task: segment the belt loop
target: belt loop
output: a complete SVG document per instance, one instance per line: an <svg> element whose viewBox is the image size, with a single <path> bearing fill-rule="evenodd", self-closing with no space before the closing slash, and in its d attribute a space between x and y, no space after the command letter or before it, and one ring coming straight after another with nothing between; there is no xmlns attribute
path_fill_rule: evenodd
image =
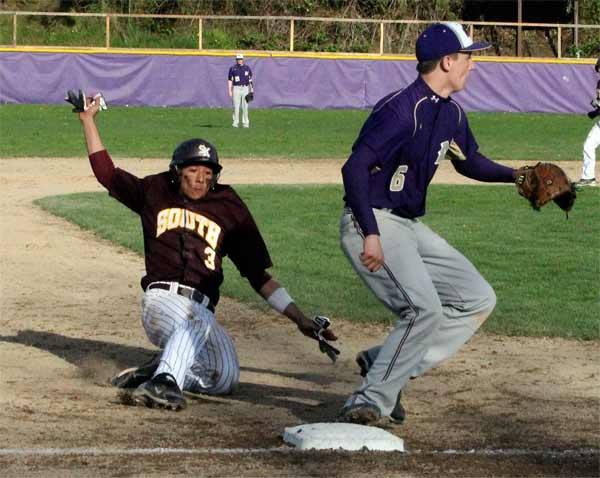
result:
<svg viewBox="0 0 600 478"><path fill-rule="evenodd" d="M178 282L171 282L169 288L169 292L176 294L178 294L179 284Z"/></svg>

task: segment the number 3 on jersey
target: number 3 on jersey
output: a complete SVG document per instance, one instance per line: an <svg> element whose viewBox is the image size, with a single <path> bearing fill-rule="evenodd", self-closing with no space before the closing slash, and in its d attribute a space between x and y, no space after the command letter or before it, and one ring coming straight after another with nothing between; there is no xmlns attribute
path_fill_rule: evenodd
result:
<svg viewBox="0 0 600 478"><path fill-rule="evenodd" d="M206 247L204 251L206 255L205 264L207 268L211 270L215 270L215 260L216 252L210 247Z"/></svg>
<svg viewBox="0 0 600 478"><path fill-rule="evenodd" d="M402 191L404 186L405 180L405 175L408 170L408 165L400 165L395 172L391 179L389 189L393 192L397 192Z"/></svg>

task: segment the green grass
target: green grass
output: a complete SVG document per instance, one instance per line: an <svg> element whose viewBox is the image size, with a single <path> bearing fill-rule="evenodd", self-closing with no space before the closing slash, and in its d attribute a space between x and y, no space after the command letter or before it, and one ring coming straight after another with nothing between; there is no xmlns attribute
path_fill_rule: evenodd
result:
<svg viewBox="0 0 600 478"><path fill-rule="evenodd" d="M576 206L568 219L553 203L539 212L532 211L510 186L431 186L429 198L429 209L425 222L466 255L494 287L498 297L497 309L484 326L486 332L511 335L554 336L582 339L599 339L598 319L599 313L598 291L600 230L600 189L587 189L580 193ZM275 265L272 272L288 289L307 313L323 313L337 319L392 321L394 317L371 296L350 267L338 246L338 224L342 193L340 186L241 186L237 189L250 206L268 245ZM84 193L43 199L36 202L42 207L110 240L142 253L142 244L138 217L105 194ZM226 260L223 293L264 309L264 303Z"/></svg>
<svg viewBox="0 0 600 478"><path fill-rule="evenodd" d="M174 148L179 142L192 137L201 137L215 143L222 157L343 158L347 157L359 131L369 112L365 110L251 109L251 128L247 130L230 128L231 111L227 109L125 107L112 107L105 113L101 113L98 122L105 145L114 156L133 157L170 157ZM589 120L582 115L470 113L468 118L483 153L496 160L508 160L513 159L534 161L581 160L581 148L590 126ZM0 105L0 128L3 140L0 144L0 157L85 157L85 146L79 122L67 105L11 105Z"/></svg>

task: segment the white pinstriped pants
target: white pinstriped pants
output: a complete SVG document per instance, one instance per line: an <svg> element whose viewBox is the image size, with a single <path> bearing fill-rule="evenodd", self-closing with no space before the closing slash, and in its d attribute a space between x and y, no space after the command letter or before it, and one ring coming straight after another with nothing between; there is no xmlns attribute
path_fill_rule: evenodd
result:
<svg viewBox="0 0 600 478"><path fill-rule="evenodd" d="M240 369L238 359L232 339L215 318L213 313L199 303L169 291L155 288L146 291L142 301L142 322L147 335L152 343L163 350L159 366L154 375L168 373L174 376L179 387L184 390L196 393L217 394L227 394L233 391L239 382Z"/></svg>

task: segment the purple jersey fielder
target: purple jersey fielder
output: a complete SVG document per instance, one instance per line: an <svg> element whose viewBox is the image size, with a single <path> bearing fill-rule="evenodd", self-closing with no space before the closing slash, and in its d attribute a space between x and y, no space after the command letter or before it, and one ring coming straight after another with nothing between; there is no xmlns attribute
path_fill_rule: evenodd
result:
<svg viewBox="0 0 600 478"><path fill-rule="evenodd" d="M235 128L239 127L239 118L241 109L242 123L243 128L249 128L248 103L246 100L247 93L253 92L253 76L250 67L244 63L244 55L239 52L236 56L236 64L230 67L228 74L228 92L229 96L232 100L234 110L232 118L232 126Z"/></svg>
<svg viewBox="0 0 600 478"><path fill-rule="evenodd" d="M399 317L394 329L382 344L359 353L357 359L364 381L348 398L339 415L342 421L367 424L386 418L398 422L404 421L405 413L401 403L401 392L410 378L418 376L455 354L492 312L496 299L493 289L465 257L418 219L425 214L427 189L437 168L447 155L458 172L472 179L489 182L513 182L515 170L493 162L480 153L464 111L449 95L464 88L469 73L473 68L471 52L489 47L488 43L474 43L457 23L433 24L420 35L416 45L419 76L411 85L380 100L365 123L342 170L346 205L340 223L341 247L356 272L378 299Z"/></svg>
<svg viewBox="0 0 600 478"><path fill-rule="evenodd" d="M476 180L494 182L513 182L513 169L494 163L478 152L478 146L469 127L467 118L461 107L453 99L440 97L420 77L405 89L391 94L378 102L363 127L353 147L353 152L342 170L346 194L346 203L351 208L365 235L380 233L372 208L389 209L398 216L413 219L424 215L427 189L439 165L448 152L454 166L459 173Z"/></svg>

